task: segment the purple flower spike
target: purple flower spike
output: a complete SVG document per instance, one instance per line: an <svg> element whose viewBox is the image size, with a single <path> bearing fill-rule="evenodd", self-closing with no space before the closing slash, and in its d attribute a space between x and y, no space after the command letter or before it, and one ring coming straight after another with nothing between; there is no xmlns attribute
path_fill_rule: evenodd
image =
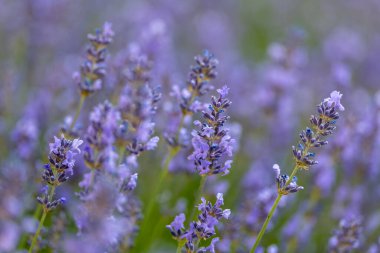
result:
<svg viewBox="0 0 380 253"><path fill-rule="evenodd" d="M200 212L198 216L198 220L190 223L190 227L188 230L184 230L183 224L185 220L185 216L182 214L178 215L173 222L169 225L167 227L175 238L179 241L179 239L186 240L185 247L192 252L215 252L215 243L220 239L216 238L212 238L211 242L209 246L200 248L196 251L194 251L197 244L196 241L205 240L209 239L216 234L215 228L219 223L222 219L228 219L231 213L229 209L222 209L224 202L222 193L218 193L216 202L213 204L209 201L202 197L201 200L201 204L198 205L198 209Z"/></svg>
<svg viewBox="0 0 380 253"><path fill-rule="evenodd" d="M66 139L63 134L60 138L54 137L54 142L49 144L50 150L48 158L50 162L44 166L44 170L42 175L42 179L49 185L55 186L59 186L70 178L73 174L73 168L75 164L74 157L81 152L79 148L83 141L79 139L74 139L73 141ZM45 189L42 193L43 197L37 197L38 202L43 205L48 210L54 209L59 205L64 203L67 199L63 198L53 200L49 200L48 192L46 186Z"/></svg>
<svg viewBox="0 0 380 253"><path fill-rule="evenodd" d="M232 160L227 160L227 158L232 156L233 145L234 141L229 134L227 129L224 129L224 124L229 118L229 116L223 115L226 109L230 106L231 102L230 100L226 98L229 89L225 85L222 89L218 89L219 97L212 97L212 104L209 105L209 112L203 112L203 122L195 121L194 123L199 129L192 132L193 137L192 142L194 150L192 154L187 158L194 162L197 172L201 175L207 175L220 174L224 175L228 174L231 167Z"/></svg>
<svg viewBox="0 0 380 253"><path fill-rule="evenodd" d="M180 104L183 114L191 113L194 112L194 108L198 108L200 106L193 106L196 97L202 96L214 88L209 82L215 78L217 74L215 69L218 64L218 60L214 56L214 55L207 50L205 50L202 55L195 56L196 65L192 66L189 75L187 82L187 88L179 92L179 98L181 102Z"/></svg>
<svg viewBox="0 0 380 253"><path fill-rule="evenodd" d="M332 134L336 128L336 122L339 118L339 114L337 110L344 110L344 107L340 104L340 99L343 95L338 92L333 90L329 98L324 99L323 102L318 105L317 108L318 115L316 116L312 115L310 118L311 128L308 127L299 134L300 140L298 145L292 147L293 154L296 164L298 168L308 170L310 166L314 165L318 163L314 158L316 153L310 152L310 149L320 147L329 143L322 138L326 137Z"/></svg>
<svg viewBox="0 0 380 253"><path fill-rule="evenodd" d="M107 45L111 43L113 38L114 34L111 23L106 22L101 30L97 30L95 34L90 34L87 36L89 41L90 41L90 45L87 50L87 55L85 60L81 66L80 72L75 72L72 77L79 87L83 95L88 95L97 91L101 89L102 85L102 80L106 73Z"/></svg>
<svg viewBox="0 0 380 253"><path fill-rule="evenodd" d="M117 157L116 153L114 152L113 145L115 142L115 136L121 120L120 113L110 102L106 101L96 106L90 114L90 124L87 130L86 137L86 143L87 145L84 151L84 158L87 166L93 169L99 168L103 165L106 170L113 170L115 166L115 161Z"/></svg>

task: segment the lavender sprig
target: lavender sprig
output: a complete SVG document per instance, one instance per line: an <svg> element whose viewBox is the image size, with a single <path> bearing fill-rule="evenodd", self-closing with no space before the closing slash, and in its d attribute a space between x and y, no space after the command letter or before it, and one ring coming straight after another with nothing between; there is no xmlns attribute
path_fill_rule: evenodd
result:
<svg viewBox="0 0 380 253"><path fill-rule="evenodd" d="M231 105L231 101L227 97L229 89L226 85L221 89L216 90L219 94L218 98L212 96L212 102L209 106L209 112L203 112L203 122L197 121L193 123L201 129L192 131L193 138L192 142L194 150L192 154L187 158L194 162L196 172L201 176L201 180L195 200L198 201L203 193L203 190L208 176L213 175L220 174L224 175L228 174L231 167L232 160L227 159L232 156L232 154L234 141L229 134L227 129L223 128L225 123L229 119L229 115L224 115L227 108ZM193 209L192 220L194 217L195 213Z"/></svg>
<svg viewBox="0 0 380 253"><path fill-rule="evenodd" d="M343 111L344 107L340 102L342 95L337 91L333 91L330 95L330 97L323 100L317 107L318 116L312 115L310 119L313 130L311 128L307 128L300 133L300 141L297 148L293 146L292 148L295 161L295 166L290 176L286 175L280 175L280 169L278 165L274 165L274 169L276 173L277 190L278 194L276 199L249 253L254 253L259 244L262 237L282 197L283 196L288 194L297 192L303 189L303 187L297 185L297 180L295 176L299 169L308 170L313 165L317 164L317 160L314 160L315 153L310 152L311 148L317 148L326 145L328 142L322 138L332 134L335 129L336 120L339 119L339 115L338 111Z"/></svg>
<svg viewBox="0 0 380 253"><path fill-rule="evenodd" d="M85 180L79 185L87 189L92 186L94 178L94 174L96 170L104 169L112 172L116 166L117 155L114 150L113 146L115 142L115 135L118 129L121 118L119 111L109 102L105 100L105 102L96 106L90 114L90 122L85 135L86 145L84 149L84 159L87 167L91 169L90 175L88 180Z"/></svg>
<svg viewBox="0 0 380 253"><path fill-rule="evenodd" d="M212 102L209 106L209 112L202 111L204 122L196 121L193 124L200 128L192 132L193 137L192 142L194 150L188 159L194 162L196 170L200 175L228 174L231 166L232 160L221 161L224 159L232 156L233 143L234 141L228 133L228 130L222 128L230 116L224 115L226 110L231 105L231 101L227 97L229 88L225 85L223 88L217 90L219 97L217 98L212 95Z"/></svg>
<svg viewBox="0 0 380 253"><path fill-rule="evenodd" d="M215 244L220 238L214 237L208 247L202 247L197 249L198 242L202 240L206 240L212 237L216 234L215 227L222 219L228 219L231 213L229 209L224 209L220 208L224 205L223 194L218 192L216 201L214 205L209 201L204 198L201 199L201 204L198 205L198 211L200 212L196 221L192 221L189 226L189 229L184 229L185 216L182 212L180 215L176 216L174 220L171 224L166 226L169 230L174 238L178 241L178 245L177 252L181 252L182 247L185 246L188 253L192 253L195 252L199 253L210 252L215 252Z"/></svg>
<svg viewBox="0 0 380 253"><path fill-rule="evenodd" d="M73 72L73 78L80 90L81 94L80 99L75 116L72 120L69 127L63 127L62 131L67 133L71 135L76 135L72 131L78 119L84 103L87 96L101 89L102 85L102 80L107 73L106 68L106 59L108 54L107 47L112 41L114 34L111 23L106 22L101 29L97 29L95 34L89 34L87 37L90 43L86 51L87 55L85 60L82 64L80 68L80 72Z"/></svg>
<svg viewBox="0 0 380 253"><path fill-rule="evenodd" d="M37 230L33 238L29 249L29 253L32 253L35 247L41 230L48 212L55 208L66 201L65 198L53 199L56 187L59 186L70 178L73 174L73 168L75 164L74 157L81 152L79 148L83 141L79 139L74 139L73 141L66 139L63 134L60 138L54 137L54 142L49 144L50 149L48 159L49 163L45 165L43 175L42 173L42 178L46 184L44 188L42 197L37 197L38 202L43 206L43 212ZM49 190L49 185L50 187L50 193Z"/></svg>
<svg viewBox="0 0 380 253"><path fill-rule="evenodd" d="M117 77L119 83L123 84L123 88L119 93L117 107L120 112L122 120L117 136L117 147L122 151L121 160L126 152L130 155L138 156L141 153L147 150L152 150L156 147L159 140L158 136L153 136L155 126L154 117L156 115L158 103L162 96L160 86L152 87L150 83L152 77L151 72L153 62L149 60L147 56L143 54L137 49L133 50L131 49L127 52L127 56L123 55L117 67L122 74Z"/></svg>
<svg viewBox="0 0 380 253"><path fill-rule="evenodd" d="M80 89L82 94L86 96L95 92L101 89L102 85L102 79L106 73L106 67L107 47L112 41L114 34L111 23L106 22L101 29L97 29L95 34L89 34L87 37L90 43L86 51L87 55L85 60L82 64L79 72L74 72L73 77Z"/></svg>
<svg viewBox="0 0 380 253"><path fill-rule="evenodd" d="M347 219L340 220L339 229L335 230L333 235L330 239L329 242L328 253L348 253L359 247L360 243L361 230L362 226L361 222L356 219L349 220Z"/></svg>
<svg viewBox="0 0 380 253"><path fill-rule="evenodd" d="M199 55L194 58L197 65L191 67L191 71L187 82L187 92L182 92L181 97L181 101L180 106L184 115L197 111L194 105L194 101L196 97L201 96L205 94L213 88L209 81L216 78L217 73L215 69L219 61L214 57L214 55L207 50L205 50L202 55Z"/></svg>
<svg viewBox="0 0 380 253"><path fill-rule="evenodd" d="M179 124L174 133L168 134L165 137L169 145L169 151L167 156L165 159L164 164L153 191L151 200L148 202L145 214L145 218L141 228L142 232L137 240L137 245L145 243L147 235L144 234L151 226L150 222L153 211L155 207L155 200L161 189L162 185L169 172L169 166L172 160L178 153L185 144L179 142L179 136L184 124L185 118L186 117L193 114L194 112L198 112L202 107L200 102L196 101L197 97L202 96L214 87L209 82L216 77L216 73L215 69L218 62L216 58L209 51L205 50L202 55L195 57L196 65L191 67L191 69L187 83L187 87L181 91L178 89L175 93L180 105L181 112Z"/></svg>
<svg viewBox="0 0 380 253"><path fill-rule="evenodd" d="M186 88L181 90L175 85L173 92L178 100L181 109L181 113L180 117L179 124L174 135L170 134L167 134L166 139L170 146L175 147L182 146L186 144L180 142L180 139L187 139L185 138L179 138L180 133L184 123L185 117L193 114L194 113L198 112L203 109L202 103L197 100L197 98L201 97L214 88L210 81L216 78L217 74L216 69L217 64L218 66L218 61L212 53L205 49L201 55L197 55L194 59L197 65L192 66L189 75Z"/></svg>

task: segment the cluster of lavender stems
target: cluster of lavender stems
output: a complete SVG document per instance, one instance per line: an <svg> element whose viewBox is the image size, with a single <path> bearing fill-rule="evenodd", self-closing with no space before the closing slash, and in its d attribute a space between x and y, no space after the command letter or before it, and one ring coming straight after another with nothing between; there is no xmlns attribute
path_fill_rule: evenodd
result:
<svg viewBox="0 0 380 253"><path fill-rule="evenodd" d="M228 219L230 215L230 209L223 210L219 207L224 204L222 192L217 194L217 202L213 205L202 197L204 189L208 176L220 174L224 175L228 174L232 161L227 159L232 156L233 140L224 125L229 118L226 114L226 109L231 105L231 101L227 97L229 88L226 86L217 90L218 97L212 96L211 103L208 107L208 111L202 111L203 118L202 122L197 120L193 124L200 129L192 131L193 139L192 137L193 153L187 158L194 163L195 170L201 177L201 181L195 198L195 202L202 201L202 204L198 206L198 210L202 212L198 216L198 221L194 221L196 213L196 208L194 207L190 216L189 230L183 231L185 218L184 214L181 214L175 218L174 222L167 226L173 236L178 242L177 252L180 253L184 245L188 253L199 252L215 252L214 245L219 239L215 236L208 247L197 248L200 240L205 240L216 234L214 227L218 222L222 218Z"/></svg>
<svg viewBox="0 0 380 253"><path fill-rule="evenodd" d="M323 100L317 107L318 116L312 115L310 118L311 128L308 127L299 134L300 140L297 147L292 147L295 164L294 168L290 176L285 174L281 175L280 169L277 164L272 167L276 173L277 190L278 194L276 199L270 210L268 215L249 253L254 253L259 245L261 240L272 217L282 197L291 193L295 193L304 188L297 185L297 180L296 175L299 169L308 170L313 165L319 163L314 159L315 153L311 152L311 148L317 148L326 145L328 142L323 138L332 134L336 127L336 122L339 118L339 114L338 111L343 111L344 107L340 102L342 95L337 91L333 91L330 95L330 97Z"/></svg>
<svg viewBox="0 0 380 253"><path fill-rule="evenodd" d="M65 202L65 198L53 199L55 192L55 188L69 179L73 174L73 168L75 161L73 157L80 152L79 146L84 142L79 139L72 140L65 138L63 133L67 133L70 137L78 135L73 130L81 111L86 97L91 93L101 88L102 79L106 73L106 69L107 45L112 42L112 38L114 34L111 23L106 22L102 29L97 30L95 35L89 33L88 38L91 44L87 49L87 56L85 61L82 65L80 74L77 72L73 74L74 79L77 83L81 91L80 99L74 119L72 119L70 125L61 129L62 133L61 138L54 137L56 142L50 144L49 163L45 165L45 169L43 173L42 178L46 185L42 191L44 196L36 198L40 204L35 210L34 217L38 217L41 215L37 229L32 239L28 253L32 253L37 245L41 230L43 226L48 213L59 205Z"/></svg>
<svg viewBox="0 0 380 253"><path fill-rule="evenodd" d="M186 83L186 87L180 91L177 97L179 103L180 113L179 125L177 127L174 133L167 134L166 139L169 145L168 148L168 153L164 161L158 180L153 189L152 196L148 202L145 209L143 222L141 226L141 231L146 231L151 225L152 214L156 204L155 200L160 192L161 188L167 177L169 170L169 166L171 162L184 146L180 142L180 133L184 125L185 118L197 112L202 108L201 103L197 99L213 89L213 85L210 82L215 79L217 74L216 69L218 62L214 55L207 50L204 50L202 54L194 57L195 65L191 66L191 70L188 75L188 79ZM140 234L137 240L137 245L142 244L146 239L146 235ZM154 225L152 230L155 231Z"/></svg>
<svg viewBox="0 0 380 253"><path fill-rule="evenodd" d="M171 223L166 226L173 238L177 243L177 252L195 253L218 252L220 232L225 228L222 222L230 218L231 213L230 209L223 209L224 202L222 190L212 189L217 201L211 202L206 198L211 193L204 191L215 175L224 176L230 173L233 160L235 141L227 123L231 117L226 113L231 104L228 86L216 90L216 96L211 96L211 102L203 103L201 97L206 95L215 88L210 82L216 78L217 59L207 50L195 57L195 65L191 67L185 87L181 89L174 87L172 93L177 100L177 125L169 132L164 133L168 149L155 184L147 202L142 206L134 190L137 186L139 157L146 151L154 150L158 145L159 137L155 135L156 123L155 118L161 96L160 87L153 87L151 72L154 63L148 56L135 48L127 56L116 68L117 76L114 81L118 87L112 91L111 98L93 107L84 131L76 126L86 98L101 89L105 79L109 77L107 69L108 46L113 40L114 33L110 23L105 23L103 27L87 37L90 43L86 51L86 57L78 72L74 73L73 77L80 90L80 97L75 115L61 130L61 134L49 145L48 163L44 166L41 178L44 185L37 199L38 203L34 216L39 218L39 224L30 242L29 253L36 252L45 245L40 240L44 225L50 212L66 202L65 197L56 198L56 188L66 183L74 175L75 157L81 154L87 171L79 185L81 192L77 193L80 201L78 210L85 212L72 215L78 228L77 241L97 238L92 236L86 237L86 233L91 234L93 229L97 229L101 232L107 231L102 219L115 222L122 228L126 223L129 227L116 232L114 237L105 239L105 246L98 252L133 252L150 250L153 240L165 229L156 219L155 215L168 216L160 208L157 200L168 178L170 165L182 150L192 167L192 171L199 179L199 185L193 192L195 199L189 214L176 210L177 215ZM276 191L265 199L270 203L276 198L269 211L268 205L263 207L266 218L255 239L253 246L244 244L241 248L250 248L250 253L258 252L261 240L283 196L291 195L303 190L304 186L298 185L297 174L301 170L308 171L319 162L315 158L315 150L328 144L327 137L335 133L339 112L345 109L341 103L342 93L334 91L317 106L317 113L309 118L310 125L300 132L298 144L291 147L294 166L290 174L282 174L279 164L274 164ZM335 231L329 242L328 252L348 252L358 248L361 228L360 221L341 221L339 229ZM103 194L109 206L97 214L89 206L101 209L101 203L95 194ZM190 121L194 127L186 142L184 136ZM236 245L228 245L231 251L237 250ZM248 228L250 235L255 235L255 229ZM230 229L239 229L242 223ZM238 239L234 240L231 235L233 243L239 243ZM20 244L27 244L22 238ZM201 118L193 121L193 116Z"/></svg>

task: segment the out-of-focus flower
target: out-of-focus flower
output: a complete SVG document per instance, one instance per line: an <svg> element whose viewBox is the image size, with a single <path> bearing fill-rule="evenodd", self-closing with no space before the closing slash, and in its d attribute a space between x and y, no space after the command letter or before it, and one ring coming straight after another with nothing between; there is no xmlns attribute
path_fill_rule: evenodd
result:
<svg viewBox="0 0 380 253"><path fill-rule="evenodd" d="M215 87L209 82L217 76L216 68L218 61L214 56L214 55L207 50L205 50L202 55L195 56L196 65L191 67L186 88L181 89L177 86L173 86L172 92L172 96L177 99L181 110L178 114L171 118L167 128L171 130L164 135L170 146L187 146L187 132L182 129L187 122L191 122L191 117L193 113L202 111L205 107L205 105L197 99L202 96Z"/></svg>
<svg viewBox="0 0 380 253"><path fill-rule="evenodd" d="M334 233L329 242L329 247L328 249L330 253L345 253L350 252L360 246L360 239L362 231L362 226L360 221L356 219L343 219L340 223L338 229L334 231Z"/></svg>
<svg viewBox="0 0 380 253"><path fill-rule="evenodd" d="M117 155L114 150L113 145L115 142L115 136L118 129L121 117L119 112L110 102L106 101L96 106L90 114L90 124L85 135L86 145L84 152L84 158L86 163L89 168L94 169L102 168L111 171L115 169Z"/></svg>
<svg viewBox="0 0 380 253"><path fill-rule="evenodd" d="M75 81L79 87L83 95L87 95L101 89L102 85L102 79L106 73L106 66L107 48L108 44L112 42L112 38L114 34L111 23L106 22L102 29L96 30L96 34L88 34L88 40L90 41L90 45L87 49L87 54L86 59L81 66L80 73L76 72L72 75Z"/></svg>

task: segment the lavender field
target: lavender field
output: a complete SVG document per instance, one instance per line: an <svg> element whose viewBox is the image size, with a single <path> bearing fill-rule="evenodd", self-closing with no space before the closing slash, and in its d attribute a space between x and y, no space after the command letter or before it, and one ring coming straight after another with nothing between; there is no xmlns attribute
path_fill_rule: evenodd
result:
<svg viewBox="0 0 380 253"><path fill-rule="evenodd" d="M218 0L189 1L159 0L100 1L38 0L0 0L0 253L78 253L296 253L350 253L380 253L380 21L380 0L303 1L299 0L236 1Z"/></svg>

